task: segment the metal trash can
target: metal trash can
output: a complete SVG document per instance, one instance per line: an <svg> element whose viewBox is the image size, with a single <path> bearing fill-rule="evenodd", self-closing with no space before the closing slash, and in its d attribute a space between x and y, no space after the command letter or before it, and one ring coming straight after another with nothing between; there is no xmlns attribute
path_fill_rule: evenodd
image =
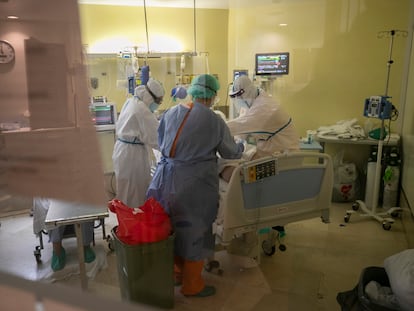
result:
<svg viewBox="0 0 414 311"><path fill-rule="evenodd" d="M173 253L174 245L174 235L169 236L168 239L159 242L130 245L126 244L119 240L116 234L116 227L111 231L114 239L114 246L117 259L117 264L120 288L122 299L151 305L164 308L174 308L174 284L173 277L174 257Z"/></svg>

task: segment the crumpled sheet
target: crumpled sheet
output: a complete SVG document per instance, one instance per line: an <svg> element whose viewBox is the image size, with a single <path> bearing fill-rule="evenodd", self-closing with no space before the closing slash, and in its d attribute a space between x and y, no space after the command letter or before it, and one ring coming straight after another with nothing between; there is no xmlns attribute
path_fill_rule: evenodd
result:
<svg viewBox="0 0 414 311"><path fill-rule="evenodd" d="M327 126L322 126L318 128L316 132L318 137L322 138L331 139L365 139L366 135L364 129L356 122L358 122L356 118L349 120L342 120L333 125Z"/></svg>
<svg viewBox="0 0 414 311"><path fill-rule="evenodd" d="M365 290L365 292L370 299L377 304L385 307L390 308L393 310L399 310L400 308L397 298L393 293L390 287L384 286L375 281L371 281L366 285Z"/></svg>

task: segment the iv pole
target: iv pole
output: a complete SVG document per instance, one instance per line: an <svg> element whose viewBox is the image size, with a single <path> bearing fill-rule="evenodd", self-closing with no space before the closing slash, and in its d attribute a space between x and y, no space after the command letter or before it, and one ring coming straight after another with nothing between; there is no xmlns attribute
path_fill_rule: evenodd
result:
<svg viewBox="0 0 414 311"><path fill-rule="evenodd" d="M356 212L360 208L364 213L360 215L362 216L372 217L382 224L384 230L390 230L394 220L390 215L393 215L403 210L399 207L393 207L385 212L377 213L381 173L381 165L385 133L385 123L384 125L385 118L381 117L380 138L379 136L377 155L374 184L374 188L371 208L368 208L363 200L357 200L352 206L352 210L347 210L344 220L345 222L349 222L351 214ZM384 99L389 98L388 93L389 82L391 66L393 64L392 55L394 35L399 34L406 36L407 32L396 30L392 30L388 31L383 31L378 33L378 38L381 38L387 35L390 35L389 56L387 63L387 72Z"/></svg>

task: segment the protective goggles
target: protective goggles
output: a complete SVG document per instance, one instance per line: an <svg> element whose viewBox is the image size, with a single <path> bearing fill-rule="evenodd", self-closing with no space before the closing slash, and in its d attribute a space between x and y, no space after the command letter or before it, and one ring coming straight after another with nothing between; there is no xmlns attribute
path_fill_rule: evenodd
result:
<svg viewBox="0 0 414 311"><path fill-rule="evenodd" d="M145 85L146 89L153 98L155 103L159 105L159 103L160 105L163 99L163 97L158 97L151 91L147 85Z"/></svg>
<svg viewBox="0 0 414 311"><path fill-rule="evenodd" d="M244 89L240 89L239 91L235 93L229 94L230 97L233 98L240 96L245 92Z"/></svg>

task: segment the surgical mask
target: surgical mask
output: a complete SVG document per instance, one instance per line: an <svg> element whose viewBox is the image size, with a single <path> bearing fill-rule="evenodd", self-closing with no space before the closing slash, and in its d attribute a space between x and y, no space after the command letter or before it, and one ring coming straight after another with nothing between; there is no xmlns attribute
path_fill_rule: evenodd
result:
<svg viewBox="0 0 414 311"><path fill-rule="evenodd" d="M149 107L149 108L153 114L158 108L160 106L154 102L150 104Z"/></svg>

